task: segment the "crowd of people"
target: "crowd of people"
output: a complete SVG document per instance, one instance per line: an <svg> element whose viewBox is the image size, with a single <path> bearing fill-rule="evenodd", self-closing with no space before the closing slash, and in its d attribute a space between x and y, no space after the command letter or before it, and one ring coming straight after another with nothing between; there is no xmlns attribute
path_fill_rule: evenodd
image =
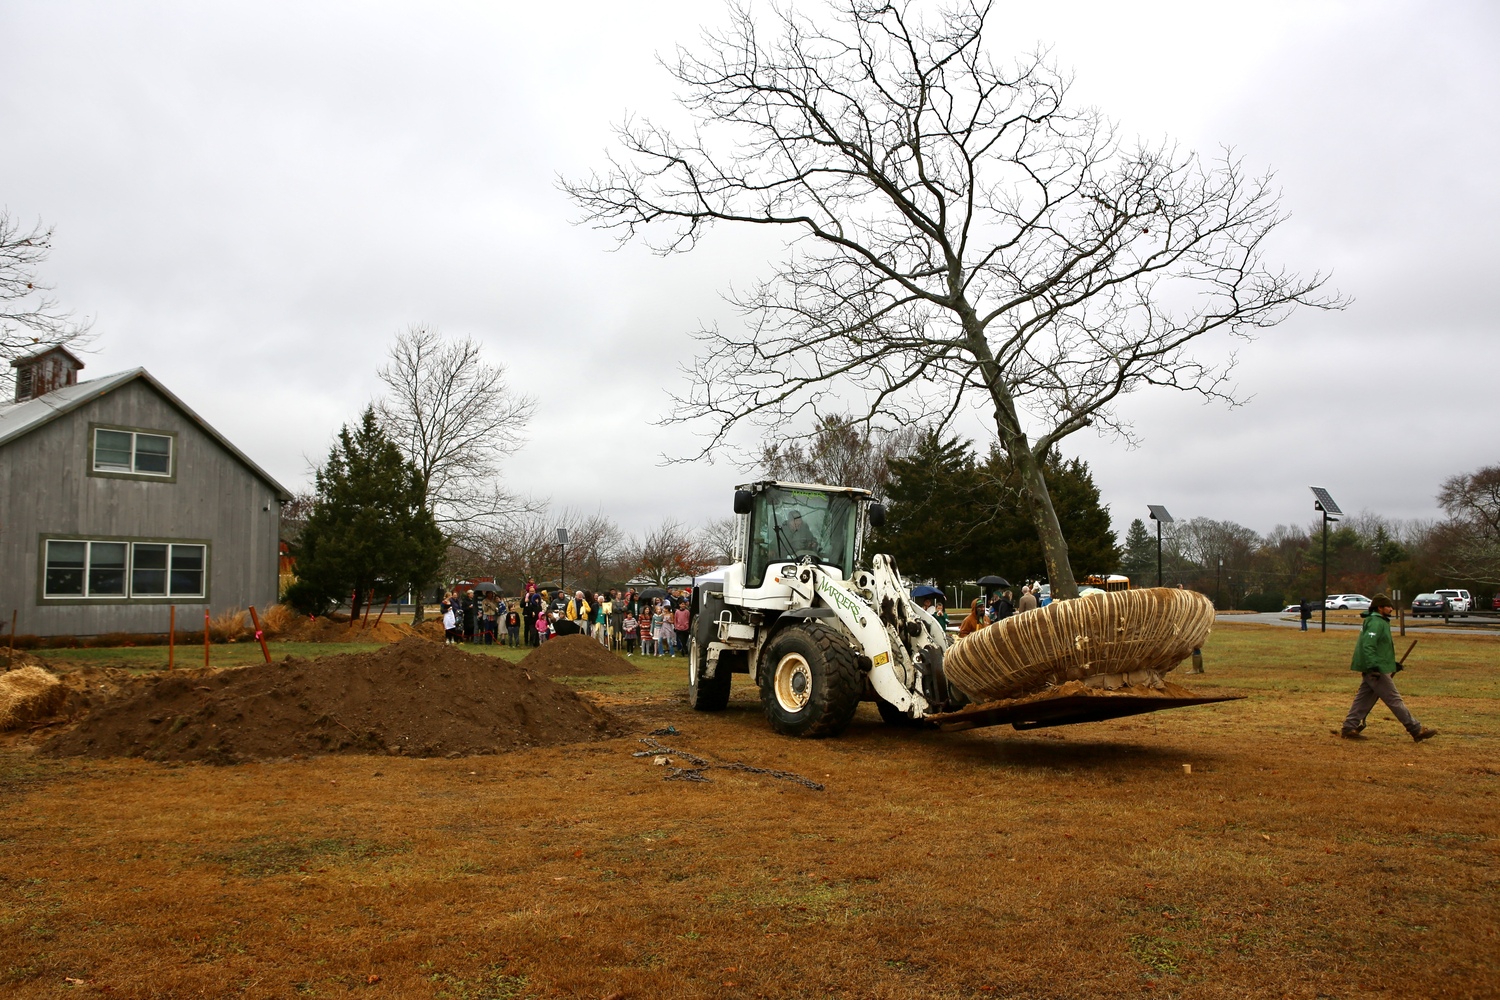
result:
<svg viewBox="0 0 1500 1000"><path fill-rule="evenodd" d="M690 623L690 593L687 589L638 591L633 588L600 592L575 590L572 596L528 580L520 597L504 599L494 593L455 588L442 598L443 624L447 642L537 646L555 636L586 634L608 649L654 656L687 655Z"/></svg>
<svg viewBox="0 0 1500 1000"><path fill-rule="evenodd" d="M986 597L978 597L971 602L968 613L959 625L959 637L968 635L977 629L1000 621L1019 613L1035 609L1050 602L1050 592L1037 583L1028 582L1020 588L1020 598L1015 598L1012 589L1000 590ZM919 599L919 604L935 617L946 632L950 624L943 599L935 595Z"/></svg>

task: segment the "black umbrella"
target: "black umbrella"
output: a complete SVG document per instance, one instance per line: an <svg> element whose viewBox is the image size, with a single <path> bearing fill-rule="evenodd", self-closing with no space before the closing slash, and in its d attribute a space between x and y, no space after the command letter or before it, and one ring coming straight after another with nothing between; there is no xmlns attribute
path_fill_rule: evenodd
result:
<svg viewBox="0 0 1500 1000"><path fill-rule="evenodd" d="M549 581L537 585L537 590L547 590L553 592L561 591L561 584L556 581Z"/></svg>
<svg viewBox="0 0 1500 1000"><path fill-rule="evenodd" d="M474 585L472 589L477 593L501 593L496 584L489 582L481 582Z"/></svg>
<svg viewBox="0 0 1500 1000"><path fill-rule="evenodd" d="M648 587L639 592L638 598L642 600L649 601L656 599L665 599L670 596L665 589L658 587Z"/></svg>
<svg viewBox="0 0 1500 1000"><path fill-rule="evenodd" d="M1010 583L1002 577L993 575L989 575L979 579L977 583L985 590L987 594L1000 587L1009 587Z"/></svg>
<svg viewBox="0 0 1500 1000"><path fill-rule="evenodd" d="M938 588L927 585L922 585L911 589L911 598L915 600L920 600L924 598L931 597L940 598L945 596L943 591Z"/></svg>

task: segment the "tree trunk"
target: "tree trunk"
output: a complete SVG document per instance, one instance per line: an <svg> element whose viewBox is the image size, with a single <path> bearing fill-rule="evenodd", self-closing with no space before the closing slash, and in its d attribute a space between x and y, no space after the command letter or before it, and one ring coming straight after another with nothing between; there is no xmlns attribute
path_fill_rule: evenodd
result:
<svg viewBox="0 0 1500 1000"><path fill-rule="evenodd" d="M1077 596L1078 588L1070 563L1067 545L1045 479L1040 458L1035 454L1020 424L1014 401L989 348L988 343L971 310L961 309L968 335L969 347L979 362L980 371L994 406L995 423L1000 442L1020 474L1032 522L1040 541L1053 599L1069 599Z"/></svg>
<svg viewBox="0 0 1500 1000"><path fill-rule="evenodd" d="M425 602L423 588L413 585L411 591L414 607L412 623L414 627L421 624L425 621Z"/></svg>

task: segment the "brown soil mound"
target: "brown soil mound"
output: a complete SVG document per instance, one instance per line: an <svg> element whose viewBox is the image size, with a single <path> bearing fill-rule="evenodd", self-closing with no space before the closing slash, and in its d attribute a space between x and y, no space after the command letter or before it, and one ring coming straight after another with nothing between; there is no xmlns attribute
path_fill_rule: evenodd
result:
<svg viewBox="0 0 1500 1000"><path fill-rule="evenodd" d="M376 650L233 669L181 671L145 678L140 689L89 713L76 728L49 740L43 751L62 756L136 756L154 760L226 763L323 753L459 756L607 738L623 732L619 720L563 686L497 658L478 656L416 637Z"/></svg>
<svg viewBox="0 0 1500 1000"><path fill-rule="evenodd" d="M415 635L426 634L407 623L386 619L378 622L372 617L367 625L357 623L353 625L346 621L337 621L324 617L314 618L298 617L295 621L274 635L279 640L302 642L335 643L350 643L397 642ZM435 637L440 639L442 635L440 622Z"/></svg>
<svg viewBox="0 0 1500 1000"><path fill-rule="evenodd" d="M638 669L616 654L605 649L597 640L576 634L550 638L521 661L522 667L545 676L601 676L624 675L639 673Z"/></svg>

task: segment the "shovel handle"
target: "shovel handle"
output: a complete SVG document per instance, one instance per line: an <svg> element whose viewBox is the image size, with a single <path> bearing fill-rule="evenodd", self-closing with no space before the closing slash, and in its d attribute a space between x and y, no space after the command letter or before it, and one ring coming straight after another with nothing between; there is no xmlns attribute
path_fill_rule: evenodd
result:
<svg viewBox="0 0 1500 1000"><path fill-rule="evenodd" d="M1398 665L1404 665L1405 660L1419 640L1414 639L1398 662Z"/></svg>

